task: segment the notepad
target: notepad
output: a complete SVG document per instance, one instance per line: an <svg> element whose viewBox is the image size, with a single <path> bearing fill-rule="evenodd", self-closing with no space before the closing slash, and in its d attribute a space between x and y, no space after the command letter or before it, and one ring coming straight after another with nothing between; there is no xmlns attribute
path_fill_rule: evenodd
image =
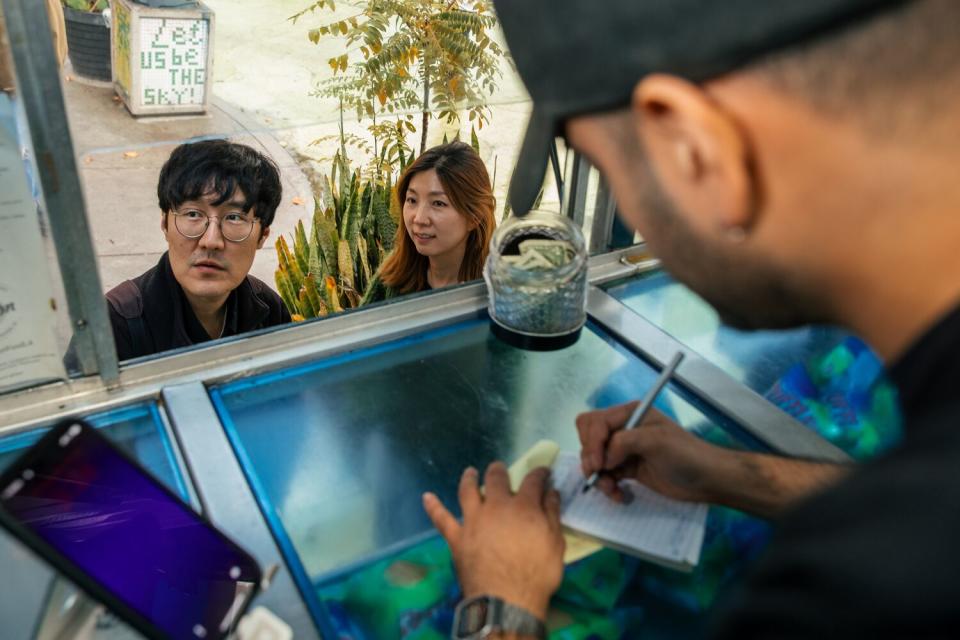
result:
<svg viewBox="0 0 960 640"><path fill-rule="evenodd" d="M542 467L552 467L560 451L559 445L555 442L548 440L540 440L511 465L508 471L512 490L517 491L526 475L535 468ZM565 544L564 563L570 564L595 553L603 548L601 544L594 540L570 531L564 531Z"/></svg>
<svg viewBox="0 0 960 640"><path fill-rule="evenodd" d="M569 529L619 551L682 571L690 571L698 564L703 541L708 507L704 504L677 501L657 493L636 482L628 480L625 484L634 497L628 505L615 503L598 490L581 491L585 481L581 470L579 457L572 453L559 453L553 465L553 483L561 495L563 525Z"/></svg>

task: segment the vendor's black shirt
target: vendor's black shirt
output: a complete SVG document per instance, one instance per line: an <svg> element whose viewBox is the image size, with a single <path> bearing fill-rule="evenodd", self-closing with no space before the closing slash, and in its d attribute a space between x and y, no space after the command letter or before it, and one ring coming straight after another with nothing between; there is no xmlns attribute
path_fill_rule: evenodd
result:
<svg viewBox="0 0 960 640"><path fill-rule="evenodd" d="M154 267L138 277L120 284L106 294L113 333L120 361L202 343L211 339L194 313L172 271L166 252ZM257 278L248 275L228 297L223 337L229 336L290 322L290 316L278 294Z"/></svg>
<svg viewBox="0 0 960 640"><path fill-rule="evenodd" d="M904 439L890 454L864 465L840 485L809 500L783 518L768 549L743 588L720 613L714 635L721 638L960 637L960 311L958 307L921 338L888 372L898 388L904 420Z"/></svg>

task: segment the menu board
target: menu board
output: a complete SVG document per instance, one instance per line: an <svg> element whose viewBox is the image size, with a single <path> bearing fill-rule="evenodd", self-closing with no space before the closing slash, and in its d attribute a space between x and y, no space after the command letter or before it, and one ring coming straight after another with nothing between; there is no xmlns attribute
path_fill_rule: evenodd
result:
<svg viewBox="0 0 960 640"><path fill-rule="evenodd" d="M59 351L56 329L57 319L47 257L42 239L37 205L33 196L26 167L17 135L12 106L7 95L0 95L0 392L66 376Z"/></svg>

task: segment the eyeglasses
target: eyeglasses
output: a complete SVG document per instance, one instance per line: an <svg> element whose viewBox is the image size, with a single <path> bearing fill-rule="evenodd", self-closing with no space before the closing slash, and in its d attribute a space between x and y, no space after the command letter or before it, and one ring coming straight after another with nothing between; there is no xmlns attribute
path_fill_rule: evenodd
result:
<svg viewBox="0 0 960 640"><path fill-rule="evenodd" d="M172 212L177 231L186 238L195 239L200 238L208 229L211 217L217 220L222 235L226 240L237 243L245 241L252 233L255 221L253 217L230 212L221 218L216 216L209 216L197 210L188 210L180 212Z"/></svg>

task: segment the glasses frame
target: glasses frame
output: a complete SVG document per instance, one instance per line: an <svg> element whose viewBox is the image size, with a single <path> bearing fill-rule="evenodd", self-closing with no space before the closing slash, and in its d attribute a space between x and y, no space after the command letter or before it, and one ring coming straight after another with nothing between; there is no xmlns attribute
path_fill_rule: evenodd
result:
<svg viewBox="0 0 960 640"><path fill-rule="evenodd" d="M237 243L245 242L252 234L256 223L258 219L255 215L250 222L250 228L246 235L240 239L233 239L226 236L223 231L222 222L222 217L218 216L211 216L204 213L205 223L203 230L198 235L189 235L183 232L179 227L178 220L189 212L183 212L173 211L169 213L174 216L174 225L179 234L188 239L195 240L201 238L206 233L210 226L211 218L216 219L220 234L226 241Z"/></svg>

